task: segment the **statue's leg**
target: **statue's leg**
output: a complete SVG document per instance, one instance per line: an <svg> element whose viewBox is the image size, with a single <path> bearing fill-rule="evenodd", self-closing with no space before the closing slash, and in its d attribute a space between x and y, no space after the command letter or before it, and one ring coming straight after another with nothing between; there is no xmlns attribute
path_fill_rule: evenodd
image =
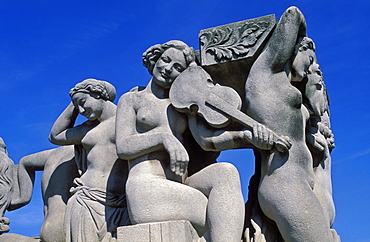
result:
<svg viewBox="0 0 370 242"><path fill-rule="evenodd" d="M258 196L259 201L262 211L271 219L275 221L284 240L288 242L295 241L303 241L328 242L333 241L333 237L330 231L330 227L321 205L304 175L294 171L281 167L272 174L263 176L260 184Z"/></svg>
<svg viewBox="0 0 370 242"><path fill-rule="evenodd" d="M188 178L185 183L188 185L197 189L204 193L208 197L207 220L210 230L211 241L240 241L242 235L244 220L244 202L241 190L240 179L237 169L231 163L217 163L210 165Z"/></svg>
<svg viewBox="0 0 370 242"><path fill-rule="evenodd" d="M130 217L132 224L169 221L174 220L186 220L191 222L200 235L204 233L206 229L206 210L208 201L205 195L196 189L180 183L168 180L164 177L155 176L146 173L145 175L138 175L131 177L130 174L126 186L126 192Z"/></svg>
<svg viewBox="0 0 370 242"><path fill-rule="evenodd" d="M316 167L314 168L315 180L314 192L322 205L325 214L326 214L329 225L332 227L335 217L335 209L334 202L332 197L332 193L331 170L331 160L330 155Z"/></svg>

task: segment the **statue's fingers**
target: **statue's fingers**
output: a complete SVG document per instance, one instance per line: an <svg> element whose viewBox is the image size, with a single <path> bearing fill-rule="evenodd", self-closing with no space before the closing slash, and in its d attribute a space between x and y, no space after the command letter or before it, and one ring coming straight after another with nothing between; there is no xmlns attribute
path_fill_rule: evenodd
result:
<svg viewBox="0 0 370 242"><path fill-rule="evenodd" d="M261 143L261 138L263 141L263 135L262 126L261 125L257 125L257 131L259 143L260 141Z"/></svg>
<svg viewBox="0 0 370 242"><path fill-rule="evenodd" d="M269 131L265 126L261 125L259 126L261 126L261 130L264 144L265 144L266 147L268 143L269 134Z"/></svg>
<svg viewBox="0 0 370 242"><path fill-rule="evenodd" d="M257 125L253 125L253 129L252 140L255 141L257 140L258 134Z"/></svg>
<svg viewBox="0 0 370 242"><path fill-rule="evenodd" d="M170 168L172 172L176 172L175 166L176 164L176 159L175 152L170 150L168 150L170 158Z"/></svg>
<svg viewBox="0 0 370 242"><path fill-rule="evenodd" d="M270 131L269 134L268 143L270 149L274 144L274 136L273 132Z"/></svg>
<svg viewBox="0 0 370 242"><path fill-rule="evenodd" d="M181 171L180 175L183 175L185 172L187 168L187 163L188 162L184 161L182 163L181 161L180 168L180 173Z"/></svg>

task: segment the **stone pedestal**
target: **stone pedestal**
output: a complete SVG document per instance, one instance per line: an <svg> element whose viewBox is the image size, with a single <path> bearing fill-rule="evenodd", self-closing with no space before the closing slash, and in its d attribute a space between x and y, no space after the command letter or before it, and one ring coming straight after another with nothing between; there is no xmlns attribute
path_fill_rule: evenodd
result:
<svg viewBox="0 0 370 242"><path fill-rule="evenodd" d="M127 226L119 227L117 233L117 242L138 242L142 241L153 242L171 242L175 241L180 242L207 242L204 238L200 238L195 230L189 221L180 220L182 221L173 221L153 223L149 223Z"/></svg>
<svg viewBox="0 0 370 242"><path fill-rule="evenodd" d="M17 234L11 233L5 233L7 234L2 234L0 237L0 242L39 242L41 241L39 237L39 236L30 237Z"/></svg>

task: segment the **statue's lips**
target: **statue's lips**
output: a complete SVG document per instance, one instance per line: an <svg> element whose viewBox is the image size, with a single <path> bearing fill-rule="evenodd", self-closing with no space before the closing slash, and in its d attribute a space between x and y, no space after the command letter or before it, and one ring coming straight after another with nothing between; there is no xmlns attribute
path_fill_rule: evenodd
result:
<svg viewBox="0 0 370 242"><path fill-rule="evenodd" d="M162 78L163 78L167 81L169 79L170 79L169 75L163 72L160 73Z"/></svg>

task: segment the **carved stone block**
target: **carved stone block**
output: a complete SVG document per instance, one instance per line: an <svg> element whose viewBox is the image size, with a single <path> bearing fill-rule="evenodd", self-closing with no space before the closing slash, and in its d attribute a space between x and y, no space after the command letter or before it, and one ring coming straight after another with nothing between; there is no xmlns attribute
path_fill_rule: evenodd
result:
<svg viewBox="0 0 370 242"><path fill-rule="evenodd" d="M213 80L220 84L232 87L238 92L240 96L244 97L244 84L249 72L251 65L261 52L265 45L276 24L276 19L275 15L269 15L261 17L233 23L225 25L202 30L199 35L200 49L200 64L211 76Z"/></svg>
<svg viewBox="0 0 370 242"><path fill-rule="evenodd" d="M219 63L246 58L250 58L262 47L265 40L275 25L276 21L275 15L269 15L258 18L242 21L207 29L201 30L199 36L201 56L201 66L207 66Z"/></svg>
<svg viewBox="0 0 370 242"><path fill-rule="evenodd" d="M199 238L198 234L192 226L189 221L173 221L153 223L149 223L127 226L119 227L117 233L117 242L137 242L141 241L162 242L170 242L174 241L181 242L205 242L204 238Z"/></svg>

